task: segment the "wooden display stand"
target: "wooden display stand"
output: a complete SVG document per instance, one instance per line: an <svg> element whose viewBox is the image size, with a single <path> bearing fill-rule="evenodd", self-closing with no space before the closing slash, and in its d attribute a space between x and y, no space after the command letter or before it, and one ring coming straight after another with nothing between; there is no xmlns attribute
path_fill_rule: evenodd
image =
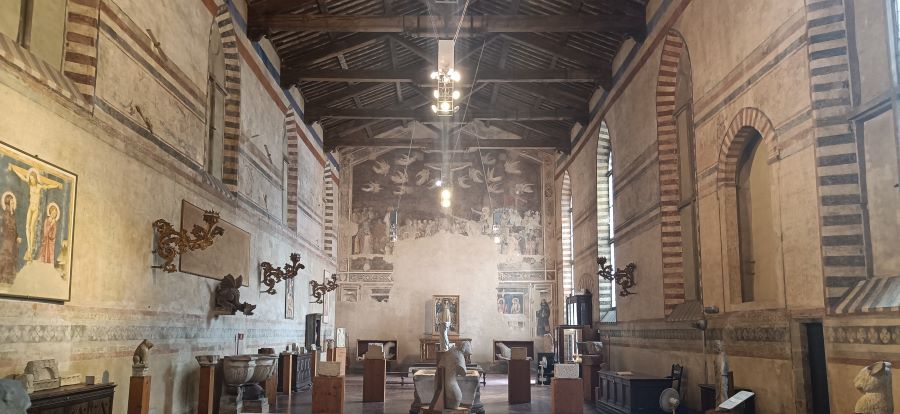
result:
<svg viewBox="0 0 900 414"><path fill-rule="evenodd" d="M266 397L267 398L270 410L274 410L277 405L277 379L274 374L261 384L264 388Z"/></svg>
<svg viewBox="0 0 900 414"><path fill-rule="evenodd" d="M510 404L531 403L531 361L527 360L508 360L508 400Z"/></svg>
<svg viewBox="0 0 900 414"><path fill-rule="evenodd" d="M151 376L132 376L130 379L127 414L149 414L150 398L150 390Z"/></svg>
<svg viewBox="0 0 900 414"><path fill-rule="evenodd" d="M346 375L347 358L347 348L343 347L339 348L332 348L327 350L326 359L328 361L337 362L341 363L340 373L341 377Z"/></svg>
<svg viewBox="0 0 900 414"><path fill-rule="evenodd" d="M206 365L201 365L199 377L199 388L198 407L197 414L214 414L215 376L215 364L204 364Z"/></svg>
<svg viewBox="0 0 900 414"><path fill-rule="evenodd" d="M280 376L279 374L280 382L277 387L282 393L290 394L293 389L294 380L293 376L294 356L292 353L285 352L280 355L279 364Z"/></svg>
<svg viewBox="0 0 900 414"><path fill-rule="evenodd" d="M313 379L312 396L312 413L333 414L343 414L344 400L344 377L330 377L316 376Z"/></svg>
<svg viewBox="0 0 900 414"><path fill-rule="evenodd" d="M583 414L583 388L582 379L578 378L553 378L551 385L551 395L552 413L557 414Z"/></svg>
<svg viewBox="0 0 900 414"><path fill-rule="evenodd" d="M364 363L363 388L363 402L385 402L386 369L386 361L382 359L366 359Z"/></svg>

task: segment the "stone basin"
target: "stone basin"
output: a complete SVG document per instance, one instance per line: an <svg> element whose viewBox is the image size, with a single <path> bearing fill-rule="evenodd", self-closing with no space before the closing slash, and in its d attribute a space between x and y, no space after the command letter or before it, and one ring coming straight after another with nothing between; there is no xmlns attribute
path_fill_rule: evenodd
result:
<svg viewBox="0 0 900 414"><path fill-rule="evenodd" d="M277 356L273 355L248 354L246 355L226 356L222 359L223 375L223 381L225 389L220 400L220 414L236 414L248 412L261 413L268 412L268 404L264 390L259 384L272 376L275 372Z"/></svg>

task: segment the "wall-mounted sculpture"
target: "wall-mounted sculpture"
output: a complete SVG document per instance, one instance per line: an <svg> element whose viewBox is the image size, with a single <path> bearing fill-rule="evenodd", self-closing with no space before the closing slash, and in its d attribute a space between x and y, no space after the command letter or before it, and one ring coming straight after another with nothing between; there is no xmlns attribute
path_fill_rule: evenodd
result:
<svg viewBox="0 0 900 414"><path fill-rule="evenodd" d="M242 284L242 275L235 278L229 274L224 277L216 288L215 293L215 301L214 314L219 315L234 315L237 311L241 311L245 315L253 315L253 311L257 306L244 302L240 302L240 294L239 289Z"/></svg>
<svg viewBox="0 0 900 414"><path fill-rule="evenodd" d="M315 299L315 301L310 303L324 304L324 296L329 292L336 290L338 286L337 279L337 275L333 275L328 279L326 279L325 283L319 283L313 279L309 282L311 289L311 294Z"/></svg>
<svg viewBox="0 0 900 414"><path fill-rule="evenodd" d="M291 263L287 263L282 267L275 267L269 262L264 262L260 263L263 272L262 277L262 283L267 286L265 292L271 295L277 294L274 286L280 281L293 278L297 275L299 270L306 268L300 261L300 253L294 253L290 255Z"/></svg>
<svg viewBox="0 0 900 414"><path fill-rule="evenodd" d="M206 224L206 228L195 224L189 234L187 230L183 229L176 231L172 224L163 219L156 220L152 225L157 234L157 248L153 251L164 260L164 264L151 268L159 268L166 272L172 273L176 271L176 267L173 262L176 256L189 251L202 250L212 245L215 237L224 235L224 229L216 225L219 220L219 213L210 210L204 212L203 219Z"/></svg>
<svg viewBox="0 0 900 414"><path fill-rule="evenodd" d="M893 413L892 378L892 363L885 361L881 361L865 367L860 370L854 380L854 385L863 395L857 400L853 413L875 414L886 414Z"/></svg>
<svg viewBox="0 0 900 414"><path fill-rule="evenodd" d="M621 287L620 296L627 296L635 293L628 290L635 286L634 273L636 266L633 262L626 265L625 269L615 269L610 265L606 265L607 258L603 257L597 257L598 268L598 276L599 276L608 281L613 281Z"/></svg>

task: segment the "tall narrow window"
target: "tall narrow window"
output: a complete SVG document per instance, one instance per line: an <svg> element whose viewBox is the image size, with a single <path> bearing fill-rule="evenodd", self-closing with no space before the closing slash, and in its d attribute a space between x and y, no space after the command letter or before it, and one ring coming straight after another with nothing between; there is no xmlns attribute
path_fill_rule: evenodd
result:
<svg viewBox="0 0 900 414"><path fill-rule="evenodd" d="M7 37L14 40L22 47L29 50L36 56L58 70L61 69L65 34L66 0L0 0L0 32Z"/></svg>
<svg viewBox="0 0 900 414"><path fill-rule="evenodd" d="M292 186L297 184L289 181L289 169L290 163L288 153L289 147L287 133L287 125L285 121L282 136L282 182L282 203L283 223L288 224L289 204L289 190Z"/></svg>
<svg viewBox="0 0 900 414"><path fill-rule="evenodd" d="M214 21L210 31L209 54L208 100L207 125L207 157L206 164L207 172L213 176L221 179L223 175L225 111L224 104L227 93L225 86L225 65L223 45L217 25Z"/></svg>
<svg viewBox="0 0 900 414"><path fill-rule="evenodd" d="M612 165L613 165L613 158L611 150L608 159L608 169L606 174L608 189L609 187L608 208L608 218L609 216L608 234L609 264L615 269L616 264L615 257L615 246L614 229L615 225L614 214L614 181ZM610 281L609 283L611 292L611 309L616 310L617 297L614 282Z"/></svg>
<svg viewBox="0 0 900 414"><path fill-rule="evenodd" d="M563 289L564 296L569 296L573 293L574 285L574 260L573 219L572 202L571 181L567 171L563 177L561 197L561 225L562 229L561 236L563 267L562 271Z"/></svg>
<svg viewBox="0 0 900 414"><path fill-rule="evenodd" d="M679 198L678 209L681 227L681 245L685 301L695 301L700 299L699 290L700 281L699 272L699 258L697 214L696 173L694 152L692 100L692 87L690 59L685 51L680 58L676 80L675 107L674 117L676 124L678 167Z"/></svg>
<svg viewBox="0 0 900 414"><path fill-rule="evenodd" d="M613 260L613 228L612 207L613 197L610 140L610 136L606 123L602 121L598 137L597 154L597 250L598 257L604 257L611 261ZM615 309L615 290L614 283L601 278L599 282L598 303L600 314L601 322L611 322L616 321L609 312Z"/></svg>
<svg viewBox="0 0 900 414"><path fill-rule="evenodd" d="M747 143L739 161L736 180L737 188L738 229L741 272L741 302L771 301L776 299L777 289L775 285L777 244L773 217L771 187L771 172L767 160L767 152L762 142L759 132L752 128L745 127L736 134L743 136Z"/></svg>

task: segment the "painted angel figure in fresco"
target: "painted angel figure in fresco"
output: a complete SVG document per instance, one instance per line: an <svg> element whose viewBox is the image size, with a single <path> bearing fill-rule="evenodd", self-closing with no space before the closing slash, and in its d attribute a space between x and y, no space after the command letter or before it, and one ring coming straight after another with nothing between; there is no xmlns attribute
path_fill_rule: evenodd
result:
<svg viewBox="0 0 900 414"><path fill-rule="evenodd" d="M24 168L10 164L8 168L29 186L29 201L26 217L26 239L27 245L24 258L27 264L33 261L37 238L37 226L40 219L40 203L43 190L62 188L62 184L48 178L41 176L36 169L25 170Z"/></svg>

